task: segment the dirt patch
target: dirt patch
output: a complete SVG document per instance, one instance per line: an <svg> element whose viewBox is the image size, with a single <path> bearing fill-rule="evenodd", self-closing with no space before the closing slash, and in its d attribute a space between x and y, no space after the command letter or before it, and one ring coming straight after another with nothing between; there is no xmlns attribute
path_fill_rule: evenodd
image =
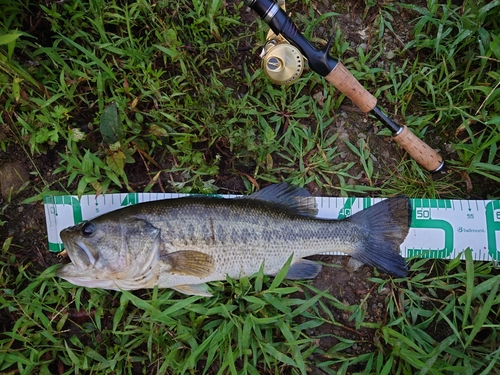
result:
<svg viewBox="0 0 500 375"><path fill-rule="evenodd" d="M315 361L320 362L327 360L335 353L331 351L338 344L347 340L355 342L343 351L346 355L358 356L365 353L373 352L377 341L376 337L377 329L369 328L365 325L359 325L360 321L364 323L384 324L386 317L386 297L391 291L387 285L378 290L379 285L369 281L369 278L374 277L373 268L366 266L357 267L357 265L352 266L350 258L346 256L333 256L322 255L313 257L309 259L320 261L325 264L317 278L312 281L312 286L322 291L327 291L347 308L342 310L339 306L334 306L331 300L323 299L323 303L330 308L329 313L322 312L321 314L325 319L331 321L307 332L313 337L318 337L317 345L325 354L316 356ZM350 373L364 370L363 364L359 364L356 368L349 368ZM348 309L354 306L354 311ZM363 317L359 319L361 313Z"/></svg>

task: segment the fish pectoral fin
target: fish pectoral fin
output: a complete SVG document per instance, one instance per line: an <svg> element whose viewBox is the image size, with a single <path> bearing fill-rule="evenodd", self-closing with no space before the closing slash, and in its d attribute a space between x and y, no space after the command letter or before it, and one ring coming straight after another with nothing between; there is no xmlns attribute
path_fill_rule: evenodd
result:
<svg viewBox="0 0 500 375"><path fill-rule="evenodd" d="M215 268L215 261L211 255L196 251L187 250L185 251L179 251L160 255L160 259L170 265L169 272L177 274L192 276L203 278L212 274Z"/></svg>
<svg viewBox="0 0 500 375"><path fill-rule="evenodd" d="M189 295L196 295L210 297L213 295L208 291L208 286L205 282L201 284L192 284L180 285L172 286L171 288L181 293Z"/></svg>
<svg viewBox="0 0 500 375"><path fill-rule="evenodd" d="M318 275L321 270L322 266L319 264L309 260L301 259L295 263L291 265L285 278L291 280L310 279L314 278Z"/></svg>

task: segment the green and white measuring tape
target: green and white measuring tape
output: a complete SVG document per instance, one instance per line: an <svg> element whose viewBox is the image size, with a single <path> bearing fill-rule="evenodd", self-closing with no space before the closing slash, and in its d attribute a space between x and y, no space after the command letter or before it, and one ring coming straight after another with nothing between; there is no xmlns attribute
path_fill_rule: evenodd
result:
<svg viewBox="0 0 500 375"><path fill-rule="evenodd" d="M401 247L401 254L407 258L412 257L452 259L469 247L472 251L474 260L489 261L498 261L500 257L500 200L458 200L436 199L411 199L412 209L412 224L408 235ZM44 201L48 234L49 251L60 252L63 248L59 235L60 230L84 220L90 220L98 216L125 206L142 202L179 197L183 194L157 193L126 193L122 194L108 194L97 197L88 195L79 199L75 196L56 196L46 197ZM378 198L354 198L316 197L319 212L318 217L341 219L345 218L382 200Z"/></svg>

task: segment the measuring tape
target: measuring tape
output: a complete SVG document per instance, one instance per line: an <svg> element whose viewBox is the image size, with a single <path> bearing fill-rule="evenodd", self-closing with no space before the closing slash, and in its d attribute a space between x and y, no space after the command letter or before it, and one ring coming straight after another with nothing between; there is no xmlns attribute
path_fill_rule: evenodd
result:
<svg viewBox="0 0 500 375"><path fill-rule="evenodd" d="M500 257L500 200L466 200L410 199L412 207L412 222L408 235L400 248L404 258L411 257L453 259L466 249L471 249L474 260L489 261L498 261ZM51 252L61 252L64 247L59 236L61 230L85 220L90 220L105 213L136 203L165 199L177 198L188 194L158 193L125 193L101 195L97 197L89 195L83 196L80 200L75 196L51 196L44 199L49 246ZM357 198L315 197L319 211L318 217L326 218L343 219L382 200L381 198ZM238 196L232 195L216 195L225 198L233 198Z"/></svg>

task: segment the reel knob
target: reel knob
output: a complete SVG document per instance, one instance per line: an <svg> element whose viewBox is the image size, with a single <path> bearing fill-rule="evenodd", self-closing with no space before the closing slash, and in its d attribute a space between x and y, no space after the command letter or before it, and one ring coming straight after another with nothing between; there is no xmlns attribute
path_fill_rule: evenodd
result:
<svg viewBox="0 0 500 375"><path fill-rule="evenodd" d="M304 65L304 58L298 49L293 45L286 43L272 44L274 43L268 43L265 49L266 51L263 57L263 68L270 80L274 83L282 85L288 85L299 79L303 71Z"/></svg>

